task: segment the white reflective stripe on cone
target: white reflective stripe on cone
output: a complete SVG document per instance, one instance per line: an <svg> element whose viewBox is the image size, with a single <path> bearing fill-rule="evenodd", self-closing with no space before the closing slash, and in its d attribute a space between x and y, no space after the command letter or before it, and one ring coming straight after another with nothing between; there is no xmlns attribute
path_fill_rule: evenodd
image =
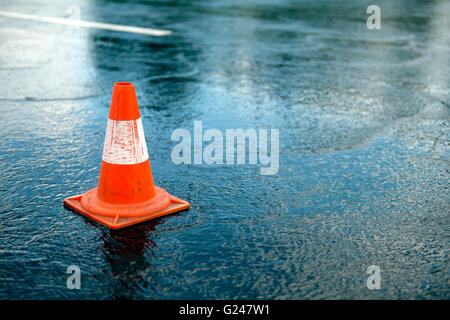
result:
<svg viewBox="0 0 450 320"><path fill-rule="evenodd" d="M108 119L105 139L102 160L109 163L125 165L142 163L148 159L148 153L141 118L136 120L126 121L121 121Z"/></svg>

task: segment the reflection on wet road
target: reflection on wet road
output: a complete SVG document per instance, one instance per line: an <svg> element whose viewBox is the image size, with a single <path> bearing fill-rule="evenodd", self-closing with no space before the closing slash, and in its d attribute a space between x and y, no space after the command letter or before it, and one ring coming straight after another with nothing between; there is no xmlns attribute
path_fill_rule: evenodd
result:
<svg viewBox="0 0 450 320"><path fill-rule="evenodd" d="M78 2L83 20L174 31L169 37L156 37L58 25L0 17L0 218L0 298L83 298L218 299L423 298L448 298L449 205L450 25L448 1L378 1L382 14L382 30L367 30L365 21L367 4L356 1L251 1L194 1ZM117 80L135 83L155 183L191 203L191 210L119 231L109 231L63 208L62 199L89 189L97 184L112 87ZM192 129L194 120L202 120L204 129L275 128L280 130L280 171L274 176L260 176L258 167L247 165L173 165L171 133L178 128ZM44 3L6 1L1 10L44 16L64 17L70 2L48 0ZM67 290L65 268L73 263L81 267L82 290ZM367 290L367 266L378 265L382 272L381 290Z"/></svg>

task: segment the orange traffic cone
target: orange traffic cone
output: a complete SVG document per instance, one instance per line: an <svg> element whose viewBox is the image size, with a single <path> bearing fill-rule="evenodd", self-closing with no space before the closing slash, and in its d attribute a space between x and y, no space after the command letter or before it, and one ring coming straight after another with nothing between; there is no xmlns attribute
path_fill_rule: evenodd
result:
<svg viewBox="0 0 450 320"><path fill-rule="evenodd" d="M92 189L83 194L65 199L63 204L112 229L117 229L189 208L189 203L171 195L161 188L154 185L151 170L140 114L134 87L132 83L119 82L114 84L110 110L105 139L98 187Z"/></svg>

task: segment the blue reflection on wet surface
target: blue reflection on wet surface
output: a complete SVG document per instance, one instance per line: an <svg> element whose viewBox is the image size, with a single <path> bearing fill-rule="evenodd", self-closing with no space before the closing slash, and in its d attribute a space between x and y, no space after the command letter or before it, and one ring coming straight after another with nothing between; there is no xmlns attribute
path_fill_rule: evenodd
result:
<svg viewBox="0 0 450 320"><path fill-rule="evenodd" d="M365 23L367 3L356 1L255 1L133 2L80 2L82 19L172 30L171 36L161 38L89 29L79 29L0 17L0 189L0 298L73 298L194 299L239 298L243 299L404 298L449 298L448 284L449 182L450 22L446 14L450 9L448 1L377 1L382 11L382 30L368 30ZM85 191L97 185L112 86L116 81L131 81L136 87L155 183L191 203L191 210L118 231L109 230L63 208L62 199ZM262 176L255 165L173 165L171 133L179 127L192 131L194 120L203 120L203 129L268 128L280 129L280 170L275 176ZM68 4L53 0L42 4L9 2L1 10L51 16L64 16ZM383 273L380 291L366 288L366 268L377 264ZM81 290L68 290L66 268L73 263L81 267Z"/></svg>

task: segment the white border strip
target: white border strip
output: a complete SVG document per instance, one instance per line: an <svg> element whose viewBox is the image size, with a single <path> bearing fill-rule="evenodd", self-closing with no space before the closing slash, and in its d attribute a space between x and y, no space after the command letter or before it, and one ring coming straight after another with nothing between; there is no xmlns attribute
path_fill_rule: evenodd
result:
<svg viewBox="0 0 450 320"><path fill-rule="evenodd" d="M115 31L149 35L154 36L164 36L172 34L172 31L168 30L155 29L121 25L87 21L72 19L58 18L54 17L38 16L26 14L3 11L0 11L0 16L19 19L36 21L52 23L61 24L71 26L76 26L92 28L103 29Z"/></svg>
<svg viewBox="0 0 450 320"><path fill-rule="evenodd" d="M109 163L114 164L128 165L141 163L149 159L141 118L136 120L122 121L108 119L103 152L102 160Z"/></svg>

